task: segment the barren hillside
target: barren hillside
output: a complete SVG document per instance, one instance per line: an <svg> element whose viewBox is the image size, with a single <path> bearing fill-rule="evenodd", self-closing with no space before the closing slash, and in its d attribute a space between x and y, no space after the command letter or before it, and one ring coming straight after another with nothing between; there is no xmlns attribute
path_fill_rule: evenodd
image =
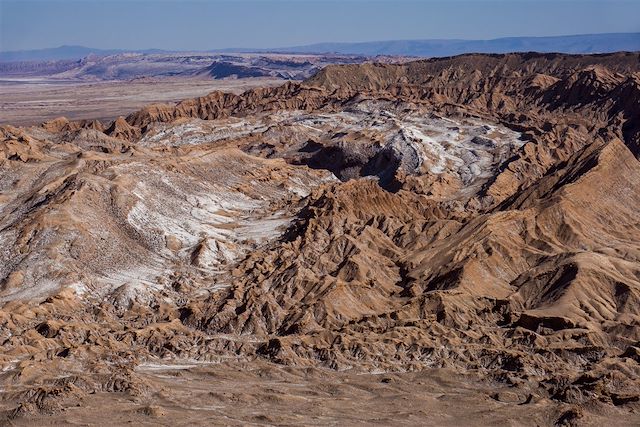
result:
<svg viewBox="0 0 640 427"><path fill-rule="evenodd" d="M352 423L447 424L515 424L530 421L534 424L634 425L640 422L640 54L575 55L529 54L469 55L399 64L332 65L305 81L236 94L218 92L173 104L154 104L112 122L55 120L30 128L0 126L0 403L5 421L20 425L93 419L94 409L124 411L144 423L210 423L325 424L338 422L340 413L358 414ZM282 412L271 412L262 405L270 398Z"/></svg>

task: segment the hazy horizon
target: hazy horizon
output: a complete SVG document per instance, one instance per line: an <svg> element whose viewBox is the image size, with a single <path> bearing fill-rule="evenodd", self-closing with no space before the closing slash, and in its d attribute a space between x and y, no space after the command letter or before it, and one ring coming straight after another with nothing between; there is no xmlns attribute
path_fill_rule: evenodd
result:
<svg viewBox="0 0 640 427"><path fill-rule="evenodd" d="M578 34L572 34L549 36L513 36L501 37L493 39L395 39L375 40L360 42L341 41L333 42L325 42L321 41L295 46L274 46L263 48L256 48L256 50L267 50L272 49L277 52L280 49L300 47L329 44L356 44L396 42L429 41L489 41L505 39L532 38L552 38L607 35L624 34L640 34L640 32L629 32L627 33L600 33ZM199 50L193 49L183 49L169 50L160 48L156 46L151 46L144 48L129 49L125 48L112 48L106 47L98 48L94 46L70 44L63 44L61 45L19 50L0 50L3 53L7 53L25 51L31 51L46 50L64 48L84 48L108 51L143 51L162 50L179 52L218 51L232 51L235 47L225 47ZM236 48L242 50L248 50L253 47Z"/></svg>
<svg viewBox="0 0 640 427"><path fill-rule="evenodd" d="M96 49L115 49L132 50L155 49L186 51L225 49L271 49L321 43L350 43L380 41L446 39L485 40L508 37L540 37L591 34L640 32L640 2L624 0L539 0L453 0L344 1L290 0L189 1L159 0L52 0L46 1L24 0L0 0L0 51L43 49L64 46L84 46Z"/></svg>

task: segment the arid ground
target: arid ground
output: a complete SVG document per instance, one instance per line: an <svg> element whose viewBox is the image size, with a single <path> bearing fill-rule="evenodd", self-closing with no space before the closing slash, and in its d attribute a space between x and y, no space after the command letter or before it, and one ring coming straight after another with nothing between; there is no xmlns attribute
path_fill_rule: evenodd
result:
<svg viewBox="0 0 640 427"><path fill-rule="evenodd" d="M258 78L228 79L223 80L184 78L146 78L130 81L105 81L93 82L52 80L44 78L33 78L9 80L0 79L0 124L34 125L60 117L76 120L83 119L113 120L119 116L125 116L151 103L176 102L183 99L202 96L216 90L239 93L254 87L265 87L282 84L282 79Z"/></svg>
<svg viewBox="0 0 640 427"><path fill-rule="evenodd" d="M219 83L178 81L85 84L43 92L13 91L50 107L27 108L21 119L37 121L60 115L67 104L70 117L21 126L14 107L9 108L13 123L0 126L0 423L8 425L474 425L639 425L640 417L640 53L577 55L525 53L498 55L477 54L409 62L330 65L302 81L224 80L221 89L177 102L153 103L128 113L135 103L202 93ZM214 72L240 72L231 62Z"/></svg>

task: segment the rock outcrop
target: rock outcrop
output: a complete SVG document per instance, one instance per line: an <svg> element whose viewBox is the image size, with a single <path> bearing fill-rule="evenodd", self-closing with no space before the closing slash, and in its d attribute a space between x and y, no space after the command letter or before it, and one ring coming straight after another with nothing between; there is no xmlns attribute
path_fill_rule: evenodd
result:
<svg viewBox="0 0 640 427"><path fill-rule="evenodd" d="M2 126L0 146L0 242L1 360L11 374L9 403L20 393L39 396L11 413L53 410L71 393L90 393L87 374L105 389L137 394L154 387L124 366L107 375L103 363L137 364L154 359L268 361L279 365L394 373L440 368L510 387L490 397L504 404L539 405L547 423L597 422L604 413L630 421L640 398L640 55L634 53L583 56L533 54L469 55L408 63L329 66L305 82L249 91L240 95L217 93L171 105L152 105L106 126L96 122L75 123L60 119L28 130ZM71 371L92 365L65 390L37 393L27 379L31 370L44 367L45 384L55 384L52 372L62 368Z"/></svg>

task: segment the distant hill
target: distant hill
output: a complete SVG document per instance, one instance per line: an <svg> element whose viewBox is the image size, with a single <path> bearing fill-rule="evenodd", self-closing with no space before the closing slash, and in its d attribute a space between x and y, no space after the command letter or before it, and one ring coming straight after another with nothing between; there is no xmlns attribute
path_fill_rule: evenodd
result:
<svg viewBox="0 0 640 427"><path fill-rule="evenodd" d="M437 39L425 40L398 40L352 43L322 43L292 47L265 49L237 48L215 49L207 52L288 53L297 53L320 54L328 53L372 56L381 55L394 55L424 57L441 57L469 53L500 53L533 51L540 52L579 53L604 53L620 51L640 51L640 33L610 33L544 37L515 37L480 40ZM134 51L115 49L98 49L81 46L61 46L56 48L32 50L0 52L0 62L70 60L81 59L91 54L102 56L129 52L138 53L169 53L173 52L157 49L151 49Z"/></svg>
<svg viewBox="0 0 640 427"><path fill-rule="evenodd" d="M131 51L116 49L99 49L80 46L71 46L66 45L55 48L40 49L34 50L10 51L0 52L0 62L37 61L70 60L74 60L81 59L92 54L102 56L124 53ZM162 53L167 51L156 49L134 51L137 53Z"/></svg>
<svg viewBox="0 0 640 427"><path fill-rule="evenodd" d="M620 51L640 51L640 33L612 33L608 34L594 34L547 37L519 37L501 38L489 40L454 40L450 39L430 40L408 40L350 43L324 43L280 49L279 52L298 53L328 53L355 54L371 56L380 55L397 55L427 57L436 57L449 56L467 53L500 53L533 51L542 52L581 53L602 53Z"/></svg>

